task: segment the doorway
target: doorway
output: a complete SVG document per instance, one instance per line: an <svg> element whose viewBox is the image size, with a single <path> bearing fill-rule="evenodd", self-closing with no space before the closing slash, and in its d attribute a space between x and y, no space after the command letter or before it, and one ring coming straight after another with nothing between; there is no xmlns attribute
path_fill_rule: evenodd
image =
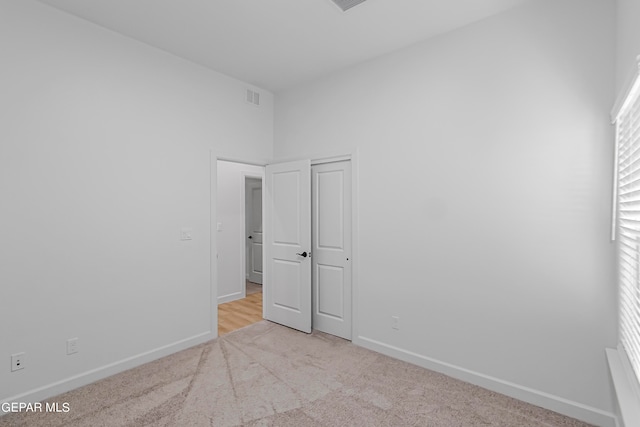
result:
<svg viewBox="0 0 640 427"><path fill-rule="evenodd" d="M224 160L217 160L217 202L216 206L217 254L217 313L218 335L222 335L245 326L255 323L263 319L262 306L262 184L265 167Z"/></svg>

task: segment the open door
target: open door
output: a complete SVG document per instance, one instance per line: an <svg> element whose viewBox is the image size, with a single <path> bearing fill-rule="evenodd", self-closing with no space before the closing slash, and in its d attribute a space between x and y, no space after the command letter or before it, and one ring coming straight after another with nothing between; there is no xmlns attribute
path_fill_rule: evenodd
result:
<svg viewBox="0 0 640 427"><path fill-rule="evenodd" d="M262 219L262 180L255 178L246 178L245 184L246 186L245 195L246 199L245 204L245 230L247 243L246 246L246 272L248 280L252 283L263 284L263 269L262 265L263 261L263 242Z"/></svg>
<svg viewBox="0 0 640 427"><path fill-rule="evenodd" d="M265 233L264 248L265 254L264 279L267 286L264 287L264 318L307 333L311 332L311 237L311 169L309 160L266 165L265 212Z"/></svg>

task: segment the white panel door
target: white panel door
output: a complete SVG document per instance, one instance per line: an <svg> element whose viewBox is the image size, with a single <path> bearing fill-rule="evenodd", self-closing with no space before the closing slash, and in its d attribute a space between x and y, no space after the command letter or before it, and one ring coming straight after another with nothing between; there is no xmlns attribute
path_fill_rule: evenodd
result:
<svg viewBox="0 0 640 427"><path fill-rule="evenodd" d="M311 262L309 253L311 249L311 184L310 161L305 160L271 165L266 166L265 207L265 227L264 243L265 257L264 274L265 286L263 291L265 299L264 314L266 319L307 333L311 333Z"/></svg>
<svg viewBox="0 0 640 427"><path fill-rule="evenodd" d="M247 198L248 204L247 215L249 215L248 222L248 228L249 252L247 261L248 267L248 279L252 282L262 284L262 280L263 269L262 262L263 242L262 219L262 181L256 180L258 182L249 182L247 186Z"/></svg>
<svg viewBox="0 0 640 427"><path fill-rule="evenodd" d="M334 335L347 339L351 339L351 216L351 161L334 162L312 166L312 188L313 230L312 234L313 254L312 262L313 328Z"/></svg>

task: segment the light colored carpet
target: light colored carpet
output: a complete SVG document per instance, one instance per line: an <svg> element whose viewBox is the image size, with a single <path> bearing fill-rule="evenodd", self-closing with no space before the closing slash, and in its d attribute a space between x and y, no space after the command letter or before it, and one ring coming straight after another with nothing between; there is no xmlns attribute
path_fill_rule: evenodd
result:
<svg viewBox="0 0 640 427"><path fill-rule="evenodd" d="M185 427L264 426L447 426L574 426L587 426L581 422L356 346L339 338L317 332L307 335L266 321L262 321L212 341L53 398L51 402L68 402L71 409L67 414L14 414L0 418L1 426L181 426Z"/></svg>

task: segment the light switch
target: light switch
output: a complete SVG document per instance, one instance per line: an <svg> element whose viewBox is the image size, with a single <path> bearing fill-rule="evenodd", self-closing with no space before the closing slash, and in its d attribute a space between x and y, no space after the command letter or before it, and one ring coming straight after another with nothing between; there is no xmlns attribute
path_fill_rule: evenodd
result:
<svg viewBox="0 0 640 427"><path fill-rule="evenodd" d="M192 240L192 234L193 230L189 228L182 228L180 232L180 240Z"/></svg>
<svg viewBox="0 0 640 427"><path fill-rule="evenodd" d="M222 226L222 222L218 222L217 225L217 231L222 231L223 227Z"/></svg>

